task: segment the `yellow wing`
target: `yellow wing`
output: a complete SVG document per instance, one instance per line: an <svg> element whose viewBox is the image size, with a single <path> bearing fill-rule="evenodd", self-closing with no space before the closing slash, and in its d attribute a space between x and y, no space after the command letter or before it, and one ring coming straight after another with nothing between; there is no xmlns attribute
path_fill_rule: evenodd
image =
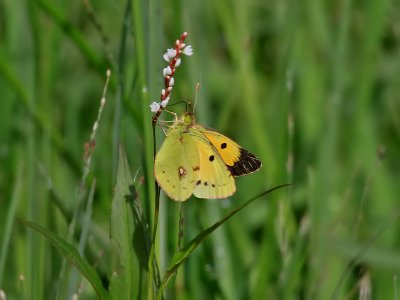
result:
<svg viewBox="0 0 400 300"><path fill-rule="evenodd" d="M182 128L170 130L155 159L154 172L156 180L160 186L171 199L179 201L186 201L193 193L200 168L199 167L199 155L197 149L196 141L190 136L184 133Z"/></svg>
<svg viewBox="0 0 400 300"><path fill-rule="evenodd" d="M253 154L243 148L235 142L229 138L216 131L208 129L200 125L196 125L200 131L204 134L217 150L221 157L224 162L233 176L239 176L248 174L253 172L259 169L262 165L261 161Z"/></svg>
<svg viewBox="0 0 400 300"><path fill-rule="evenodd" d="M215 199L228 197L235 193L236 189L234 178L223 161L217 150L215 148L205 136L195 128L189 128L188 134L195 140L199 156L199 165L200 169L197 175L196 183L193 193L196 197L200 198Z"/></svg>

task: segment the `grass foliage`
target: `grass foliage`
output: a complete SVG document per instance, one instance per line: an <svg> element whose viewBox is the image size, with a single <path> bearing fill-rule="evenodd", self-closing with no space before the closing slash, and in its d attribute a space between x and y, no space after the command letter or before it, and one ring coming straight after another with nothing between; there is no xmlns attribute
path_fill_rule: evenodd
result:
<svg viewBox="0 0 400 300"><path fill-rule="evenodd" d="M0 1L0 299L62 299L97 299L309 299L397 299L399 294L400 248L399 224L400 204L400 3L393 0L352 1L263 1L259 0L179 1L68 1L33 0L29 1ZM263 170L237 180L237 194L226 200L203 200L193 198L182 204L169 200L161 193L157 239L153 249L151 244L156 194L153 172L153 142L150 103L158 100L163 83L162 70L166 65L161 56L184 31L190 32L186 42L194 47L194 56L184 58L176 74L171 103L183 100L194 101L196 83L200 83L196 111L198 121L231 137L262 159ZM256 195L286 182L293 185L262 197L225 222L217 223ZM89 141L99 110L107 69L112 70L105 103L93 143ZM157 148L162 143L163 134L157 127ZM171 107L178 114L185 110L184 104ZM147 263L152 248L156 260ZM179 227L180 213L184 223ZM164 112L163 118L173 118Z"/></svg>

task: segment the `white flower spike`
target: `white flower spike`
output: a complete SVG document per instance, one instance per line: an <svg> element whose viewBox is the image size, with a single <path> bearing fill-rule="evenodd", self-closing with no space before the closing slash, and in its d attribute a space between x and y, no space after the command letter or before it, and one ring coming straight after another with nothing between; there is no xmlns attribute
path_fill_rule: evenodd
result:
<svg viewBox="0 0 400 300"><path fill-rule="evenodd" d="M171 59L175 58L175 57L177 53L177 51L175 49L171 48L169 49L167 49L167 54Z"/></svg>
<svg viewBox="0 0 400 300"><path fill-rule="evenodd" d="M172 74L172 70L170 66L167 66L167 67L163 69L163 76L165 77Z"/></svg>
<svg viewBox="0 0 400 300"><path fill-rule="evenodd" d="M164 81L165 88L161 90L161 102L153 102L150 106L151 111L156 114L153 117L153 122L157 122L159 116L163 110L168 104L175 82L175 80L173 76L175 72L177 67L181 65L181 55L183 54L187 56L193 55L193 50L192 46L184 43L187 36L187 32L184 32L176 42L174 48L168 48L163 55L164 60L168 63L167 67L163 69L163 73Z"/></svg>
<svg viewBox="0 0 400 300"><path fill-rule="evenodd" d="M168 50L167 48L167 52L163 55L164 60L168 62L168 63L177 55L177 51L175 49L171 48L169 48Z"/></svg>
<svg viewBox="0 0 400 300"><path fill-rule="evenodd" d="M182 53L188 56L194 55L193 54L193 49L191 45L187 45L183 50Z"/></svg>
<svg viewBox="0 0 400 300"><path fill-rule="evenodd" d="M163 54L163 57L166 62L170 63L170 59L171 60L167 53Z"/></svg>
<svg viewBox="0 0 400 300"><path fill-rule="evenodd" d="M167 97L165 100L161 101L161 105L164 109L166 107L169 101L170 97Z"/></svg>
<svg viewBox="0 0 400 300"><path fill-rule="evenodd" d="M150 106L152 112L155 113L159 110L161 106L160 105L159 103L155 102L153 102Z"/></svg>

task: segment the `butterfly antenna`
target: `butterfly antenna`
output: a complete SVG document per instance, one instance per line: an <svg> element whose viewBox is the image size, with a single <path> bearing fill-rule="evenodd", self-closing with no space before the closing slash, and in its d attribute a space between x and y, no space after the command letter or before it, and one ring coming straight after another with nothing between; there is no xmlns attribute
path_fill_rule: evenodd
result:
<svg viewBox="0 0 400 300"><path fill-rule="evenodd" d="M198 94L200 87L200 83L198 83L196 84L196 88L195 99L193 109L193 115L195 112L195 110L198 98Z"/></svg>

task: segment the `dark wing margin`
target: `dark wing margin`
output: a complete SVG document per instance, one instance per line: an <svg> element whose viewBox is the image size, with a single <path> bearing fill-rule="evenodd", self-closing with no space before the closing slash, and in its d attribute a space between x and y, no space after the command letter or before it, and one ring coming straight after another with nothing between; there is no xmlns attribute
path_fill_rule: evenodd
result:
<svg viewBox="0 0 400 300"><path fill-rule="evenodd" d="M262 164L260 160L253 154L242 148L240 148L240 153L238 161L237 161L231 166L227 165L228 169L234 177L235 176L239 176L248 174L254 172L260 168Z"/></svg>

